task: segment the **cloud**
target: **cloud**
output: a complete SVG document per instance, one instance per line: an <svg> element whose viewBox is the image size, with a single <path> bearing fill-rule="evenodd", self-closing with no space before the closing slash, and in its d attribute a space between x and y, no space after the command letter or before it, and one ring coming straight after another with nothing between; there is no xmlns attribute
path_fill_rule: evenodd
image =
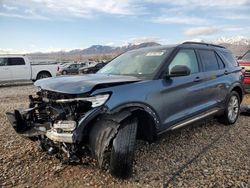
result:
<svg viewBox="0 0 250 188"><path fill-rule="evenodd" d="M212 26L208 26L196 27L192 27L185 30L184 33L187 36L210 36L220 32L226 32L230 33L242 31L247 30L247 27L241 26L242 27L230 25L222 25L218 27Z"/></svg>
<svg viewBox="0 0 250 188"><path fill-rule="evenodd" d="M3 4L2 7L7 10L9 11L18 10L18 8L14 6L9 6L5 4Z"/></svg>
<svg viewBox="0 0 250 188"><path fill-rule="evenodd" d="M180 0L176 1L170 0L147 0L148 2L155 3L168 4L180 6L184 6L199 7L223 7L221 8L229 7L240 6L247 5L249 4L249 0L236 0L238 1L232 0L208 0L204 1L198 0Z"/></svg>
<svg viewBox="0 0 250 188"><path fill-rule="evenodd" d="M28 9L36 12L40 15L52 15L60 18L62 16L70 17L74 17L89 18L97 15L102 13L112 15L137 15L143 12L143 7L137 4L132 0L74 0L59 0L61 1L53 0L21 0L17 1L11 0L6 2L4 5L5 8L9 7L20 7L20 10L26 10L18 13L21 14L26 14Z"/></svg>
<svg viewBox="0 0 250 188"><path fill-rule="evenodd" d="M220 18L231 20L248 20L250 16L250 15L238 14L234 14L230 13L232 14L217 16Z"/></svg>
<svg viewBox="0 0 250 188"><path fill-rule="evenodd" d="M51 19L49 18L44 16L33 14L28 15L26 14L6 13L0 12L0 16L6 17L17 18L21 19L36 20L44 20L48 21Z"/></svg>
<svg viewBox="0 0 250 188"><path fill-rule="evenodd" d="M205 25L210 23L210 21L206 19L198 17L188 16L182 15L178 15L180 16L160 16L152 19L150 20L154 23L165 24L178 24L195 25L201 25L201 24Z"/></svg>
<svg viewBox="0 0 250 188"><path fill-rule="evenodd" d="M212 35L220 31L221 31L221 29L216 27L193 27L195 28L190 28L185 30L184 33L185 35L190 36L197 36Z"/></svg>

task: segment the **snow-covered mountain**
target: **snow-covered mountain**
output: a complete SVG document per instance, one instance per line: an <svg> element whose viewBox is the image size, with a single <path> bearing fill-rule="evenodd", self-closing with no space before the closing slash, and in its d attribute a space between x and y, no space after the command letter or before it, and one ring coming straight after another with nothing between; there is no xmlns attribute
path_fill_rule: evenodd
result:
<svg viewBox="0 0 250 188"><path fill-rule="evenodd" d="M213 41L213 43L218 44L224 44L239 45L250 45L250 38L245 36L237 36L233 37L221 37Z"/></svg>
<svg viewBox="0 0 250 188"><path fill-rule="evenodd" d="M250 50L250 38L245 36L237 36L233 37L221 37L211 42L212 43L222 45L226 47L232 51L235 56L239 56L243 55L246 51Z"/></svg>

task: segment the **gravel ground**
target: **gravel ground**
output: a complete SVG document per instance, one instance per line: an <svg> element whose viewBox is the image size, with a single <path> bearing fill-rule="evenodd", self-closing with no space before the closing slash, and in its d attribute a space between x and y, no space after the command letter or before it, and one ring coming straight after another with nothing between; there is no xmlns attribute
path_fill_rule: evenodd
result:
<svg viewBox="0 0 250 188"><path fill-rule="evenodd" d="M10 128L5 115L5 111L10 111L21 106L27 107L28 102L27 95L36 93L34 86L21 86L19 87L4 87L0 88L0 177L0 187L108 187L250 187L250 117L245 116L241 116L238 122L233 126L225 126L218 123L214 120L207 120L201 123L170 132L162 136L157 142L150 144L140 141L138 141L135 158L134 171L133 177L128 180L119 180L112 177L108 171L100 170L95 160L88 158L84 159L84 164L75 166L61 166L60 161L41 152L35 143L20 137ZM250 96L246 96L244 102L250 104Z"/></svg>

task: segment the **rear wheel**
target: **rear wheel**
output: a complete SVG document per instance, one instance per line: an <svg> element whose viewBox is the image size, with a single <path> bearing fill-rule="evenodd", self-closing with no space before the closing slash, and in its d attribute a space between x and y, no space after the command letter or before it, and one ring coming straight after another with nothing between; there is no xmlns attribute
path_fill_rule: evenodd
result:
<svg viewBox="0 0 250 188"><path fill-rule="evenodd" d="M51 77L51 74L48 72L40 72L37 77L37 80L46 78Z"/></svg>
<svg viewBox="0 0 250 188"><path fill-rule="evenodd" d="M240 98L238 93L234 91L232 91L229 96L226 104L224 113L222 117L220 119L221 122L227 125L229 125L234 124L237 120L239 116L240 112Z"/></svg>

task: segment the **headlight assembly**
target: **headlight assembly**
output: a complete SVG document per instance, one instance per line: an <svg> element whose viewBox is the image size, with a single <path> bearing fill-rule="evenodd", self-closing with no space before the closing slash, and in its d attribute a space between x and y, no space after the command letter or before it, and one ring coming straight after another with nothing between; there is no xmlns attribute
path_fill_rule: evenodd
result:
<svg viewBox="0 0 250 188"><path fill-rule="evenodd" d="M99 94L99 95L88 97L79 98L65 99L59 99L54 102L59 103L64 103L78 101L87 101L92 103L91 107L97 107L103 105L108 99L110 95L111 94Z"/></svg>

